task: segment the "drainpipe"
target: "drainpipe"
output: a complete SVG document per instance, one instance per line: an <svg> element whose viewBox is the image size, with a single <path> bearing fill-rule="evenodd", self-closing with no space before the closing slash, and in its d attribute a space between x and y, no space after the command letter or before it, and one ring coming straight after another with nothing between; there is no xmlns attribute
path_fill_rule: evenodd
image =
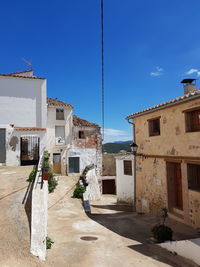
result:
<svg viewBox="0 0 200 267"><path fill-rule="evenodd" d="M134 200L133 211L136 212L136 155L134 155ZM133 120L129 121L131 120L129 119L127 120L129 124L132 124L133 128L133 142L136 143L135 127L135 123L134 125Z"/></svg>

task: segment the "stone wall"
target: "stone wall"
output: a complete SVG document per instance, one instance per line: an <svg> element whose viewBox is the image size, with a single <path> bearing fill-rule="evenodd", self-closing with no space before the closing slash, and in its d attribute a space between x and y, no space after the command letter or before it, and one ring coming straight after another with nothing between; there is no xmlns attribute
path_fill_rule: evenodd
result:
<svg viewBox="0 0 200 267"><path fill-rule="evenodd" d="M102 158L103 164L103 168L102 175L105 176L116 176L116 162L115 157L120 154L103 154L103 160Z"/></svg>

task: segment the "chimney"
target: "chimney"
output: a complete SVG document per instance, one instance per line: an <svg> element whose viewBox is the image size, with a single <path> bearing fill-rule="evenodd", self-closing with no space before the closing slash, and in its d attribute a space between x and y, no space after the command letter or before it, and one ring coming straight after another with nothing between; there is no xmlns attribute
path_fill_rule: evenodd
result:
<svg viewBox="0 0 200 267"><path fill-rule="evenodd" d="M189 93L194 92L196 89L197 91L196 86L196 79L184 79L180 82L183 83L184 91L184 95L185 95Z"/></svg>

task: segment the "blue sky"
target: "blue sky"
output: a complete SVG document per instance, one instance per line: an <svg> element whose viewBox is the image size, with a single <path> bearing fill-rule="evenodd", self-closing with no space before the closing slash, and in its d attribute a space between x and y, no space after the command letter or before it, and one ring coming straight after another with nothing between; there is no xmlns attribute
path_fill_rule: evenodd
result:
<svg viewBox="0 0 200 267"><path fill-rule="evenodd" d="M105 125L106 131L105 137L106 141L123 140L129 140L132 134L130 125L125 121L125 117L129 114L181 95L183 91L180 79L187 77L200 78L200 38L199 31L200 21L199 17L200 7L200 0L177 0L173 1L165 0L123 0L104 0L105 10ZM36 75L47 78L49 96L58 98L74 105L74 114L101 125L101 87L100 0L46 1L1 1L0 16L0 73L6 73L24 70L26 66L22 58L33 61L33 69Z"/></svg>

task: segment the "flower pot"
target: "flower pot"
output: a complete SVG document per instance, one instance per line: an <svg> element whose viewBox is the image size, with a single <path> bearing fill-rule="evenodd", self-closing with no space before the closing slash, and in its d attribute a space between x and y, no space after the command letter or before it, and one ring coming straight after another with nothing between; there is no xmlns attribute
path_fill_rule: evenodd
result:
<svg viewBox="0 0 200 267"><path fill-rule="evenodd" d="M42 175L42 179L44 180L48 180L48 173L44 172Z"/></svg>

